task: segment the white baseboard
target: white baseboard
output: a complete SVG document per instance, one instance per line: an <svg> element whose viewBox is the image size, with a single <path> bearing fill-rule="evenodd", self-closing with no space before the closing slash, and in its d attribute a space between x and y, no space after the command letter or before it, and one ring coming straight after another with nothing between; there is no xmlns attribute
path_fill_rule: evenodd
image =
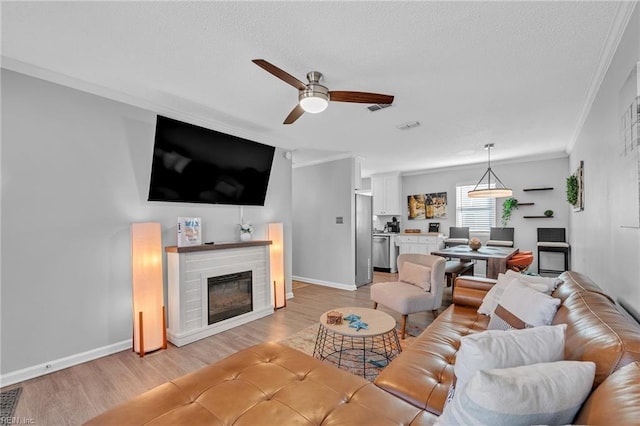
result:
<svg viewBox="0 0 640 426"><path fill-rule="evenodd" d="M132 339L128 339L123 341L99 348L33 366L0 375L0 388L28 380L80 364L123 351L132 349ZM272 309L270 309L255 318L257 319L272 313ZM286 297L289 299L294 298L294 292L289 292ZM302 280L308 282L310 280Z"/></svg>
<svg viewBox="0 0 640 426"><path fill-rule="evenodd" d="M333 288L350 291L354 291L358 289L355 284L350 284L338 283L320 280L305 277L297 276L292 276L292 280L300 281L307 283L320 285Z"/></svg>
<svg viewBox="0 0 640 426"><path fill-rule="evenodd" d="M6 386L34 378L96 359L132 348L132 339L128 339L123 341L99 348L44 363L19 370L0 375L0 386Z"/></svg>

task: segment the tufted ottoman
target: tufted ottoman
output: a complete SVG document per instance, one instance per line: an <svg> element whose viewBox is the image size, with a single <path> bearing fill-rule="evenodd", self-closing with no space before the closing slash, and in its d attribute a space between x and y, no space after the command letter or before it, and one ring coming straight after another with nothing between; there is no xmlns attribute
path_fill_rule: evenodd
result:
<svg viewBox="0 0 640 426"><path fill-rule="evenodd" d="M312 425L327 424L426 425L435 422L436 417L406 402L387 393L368 381L320 361L294 349L275 343L263 343L237 353L210 366L157 387L89 421L86 425L176 425L180 424L199 425Z"/></svg>

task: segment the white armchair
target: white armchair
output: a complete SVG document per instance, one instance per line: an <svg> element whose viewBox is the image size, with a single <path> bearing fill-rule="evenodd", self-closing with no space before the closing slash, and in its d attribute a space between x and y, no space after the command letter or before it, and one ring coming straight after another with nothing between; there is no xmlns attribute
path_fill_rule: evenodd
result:
<svg viewBox="0 0 640 426"><path fill-rule="evenodd" d="M443 257L425 254L405 253L398 257L399 280L395 282L376 283L371 286L370 296L374 303L374 310L380 304L402 314L401 339L405 338L407 318L409 314L431 310L435 318L437 311L441 306L445 282L445 268L446 262Z"/></svg>

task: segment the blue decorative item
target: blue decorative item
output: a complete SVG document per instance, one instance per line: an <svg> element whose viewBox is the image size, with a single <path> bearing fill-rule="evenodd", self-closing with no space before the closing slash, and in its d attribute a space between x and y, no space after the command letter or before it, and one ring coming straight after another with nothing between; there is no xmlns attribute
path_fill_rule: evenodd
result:
<svg viewBox="0 0 640 426"><path fill-rule="evenodd" d="M368 324L363 322L358 319L359 320L357 320L350 322L349 327L354 328L358 331L361 329L368 329Z"/></svg>
<svg viewBox="0 0 640 426"><path fill-rule="evenodd" d="M362 318L358 315L353 314L349 314L349 315L344 317L344 321L345 320L349 322L353 322L361 319Z"/></svg>

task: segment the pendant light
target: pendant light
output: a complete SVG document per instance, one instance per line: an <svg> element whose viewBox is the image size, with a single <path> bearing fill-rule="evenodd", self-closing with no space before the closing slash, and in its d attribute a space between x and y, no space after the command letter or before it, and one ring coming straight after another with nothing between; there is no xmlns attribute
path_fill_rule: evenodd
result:
<svg viewBox="0 0 640 426"><path fill-rule="evenodd" d="M477 183L473 190L468 192L467 196L470 198L491 198L512 197L512 190L506 187L498 177L493 172L491 168L490 157L490 151L494 144L484 144L484 148L488 150L488 166L487 170ZM483 181L487 177L487 187L484 189L478 189L478 187ZM495 182L495 188L491 188L492 181L491 183L492 175Z"/></svg>

